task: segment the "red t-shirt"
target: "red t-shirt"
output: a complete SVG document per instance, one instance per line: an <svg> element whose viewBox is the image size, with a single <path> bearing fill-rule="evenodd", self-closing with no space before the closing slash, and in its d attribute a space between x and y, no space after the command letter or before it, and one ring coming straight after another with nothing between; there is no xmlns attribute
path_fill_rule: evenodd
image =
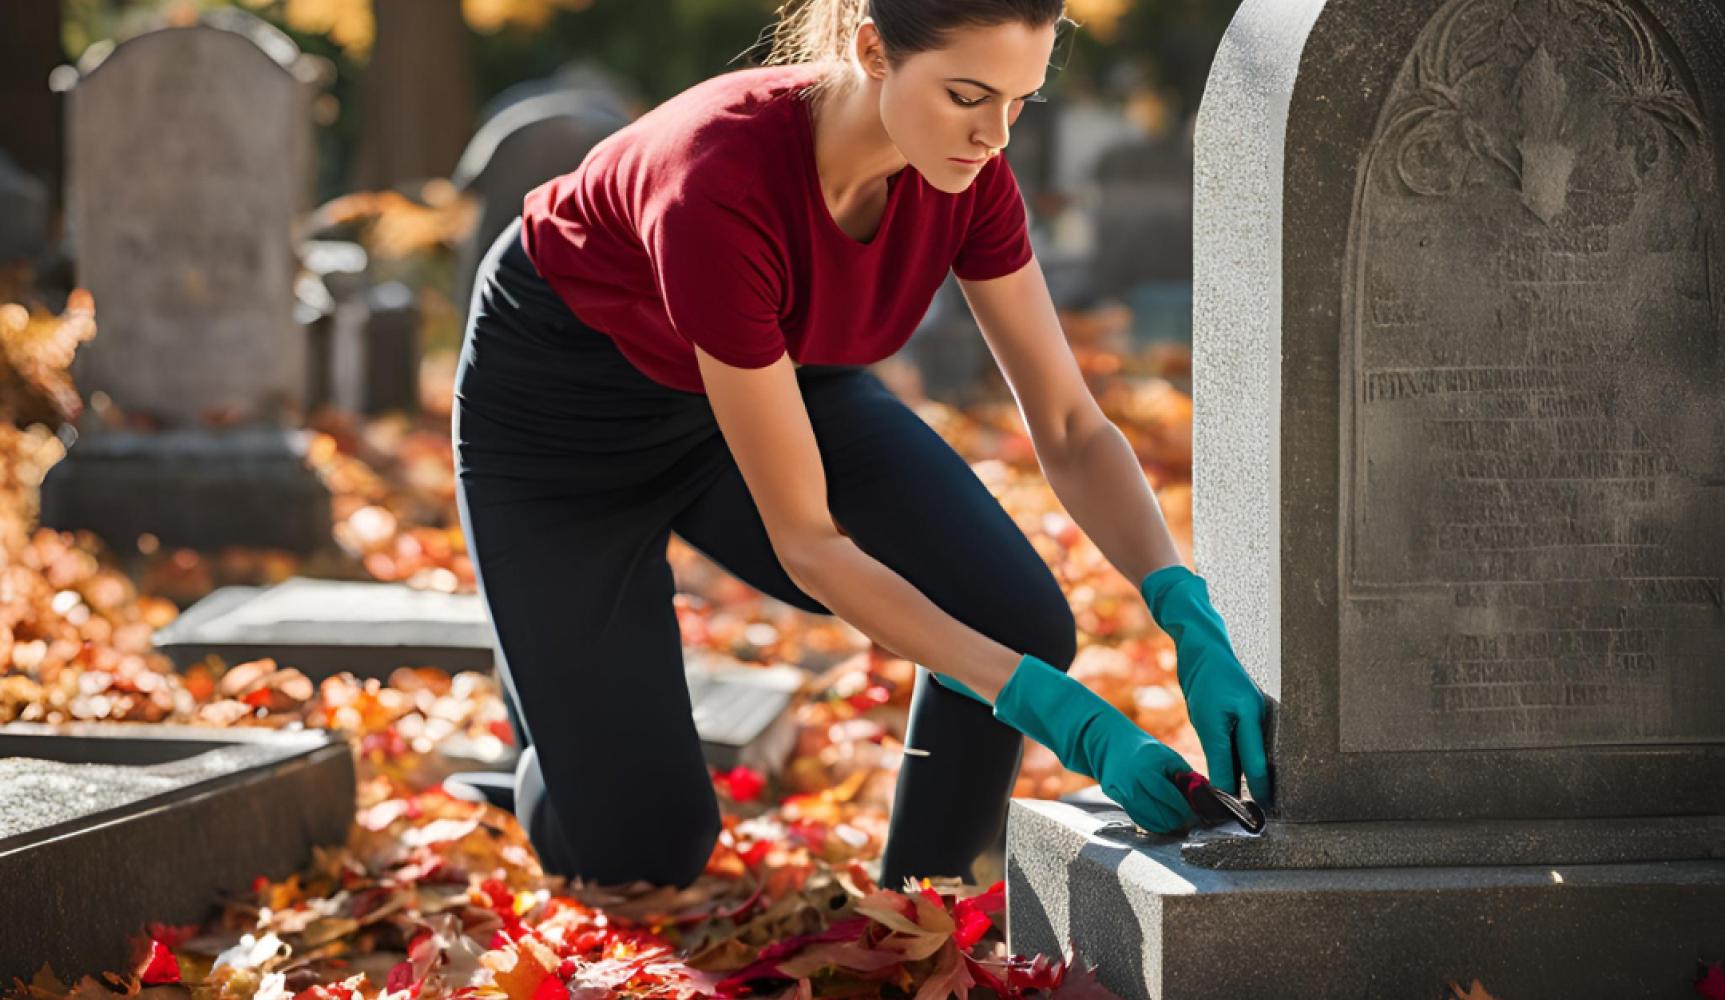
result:
<svg viewBox="0 0 1725 1000"><path fill-rule="evenodd" d="M932 187L910 166L889 178L887 204L874 237L862 244L842 231L827 210L818 182L809 105L797 93L813 79L808 66L772 66L731 71L702 82L661 104L595 146L577 169L536 187L523 200L523 243L536 268L581 321L611 337L625 357L648 377L677 390L704 392L691 342L735 367L762 368L786 353L802 364L870 364L893 354L909 339L949 270L965 280L985 280L1014 272L1031 260L1023 200L1004 156L991 158L967 190L951 195Z"/></svg>

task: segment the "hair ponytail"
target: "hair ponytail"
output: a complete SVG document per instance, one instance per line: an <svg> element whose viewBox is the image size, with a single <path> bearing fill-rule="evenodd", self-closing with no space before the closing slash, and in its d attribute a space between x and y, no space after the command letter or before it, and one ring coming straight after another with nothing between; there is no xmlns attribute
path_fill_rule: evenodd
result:
<svg viewBox="0 0 1725 1000"><path fill-rule="evenodd" d="M766 61L766 65L833 62L843 62L854 30L869 13L870 0L786 0L775 12L779 20L772 33L773 49Z"/></svg>
<svg viewBox="0 0 1725 1000"><path fill-rule="evenodd" d="M827 69L811 89L819 92L845 75L834 71L847 62L853 34L865 17L872 17L885 47L887 59L895 68L913 54L942 47L951 32L964 27L1019 23L1037 27L1074 23L1064 16L1065 0L786 0L775 10L778 20L771 32L772 49L764 64L812 64Z"/></svg>

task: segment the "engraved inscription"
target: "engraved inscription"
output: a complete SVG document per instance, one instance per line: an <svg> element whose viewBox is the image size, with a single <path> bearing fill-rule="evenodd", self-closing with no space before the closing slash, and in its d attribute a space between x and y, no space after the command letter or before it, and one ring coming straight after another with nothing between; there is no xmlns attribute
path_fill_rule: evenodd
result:
<svg viewBox="0 0 1725 1000"><path fill-rule="evenodd" d="M1715 144L1690 74L1641 6L1619 0L1454 0L1429 23L1392 89L1362 176L1353 237L1346 349L1351 382L1344 425L1341 750L1366 751L1725 742L1725 279Z"/></svg>

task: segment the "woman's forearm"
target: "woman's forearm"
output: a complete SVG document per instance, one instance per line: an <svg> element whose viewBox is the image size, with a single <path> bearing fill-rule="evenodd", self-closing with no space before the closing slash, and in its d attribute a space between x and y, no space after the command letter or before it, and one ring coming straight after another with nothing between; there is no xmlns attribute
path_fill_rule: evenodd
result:
<svg viewBox="0 0 1725 1000"><path fill-rule="evenodd" d="M1136 586L1153 571L1184 562L1132 447L1120 429L1098 412L1085 431L1052 454L1038 456L1047 480L1065 509L1111 564Z"/></svg>
<svg viewBox="0 0 1725 1000"><path fill-rule="evenodd" d="M810 544L786 570L797 584L829 610L858 629L881 646L936 673L949 675L992 701L1010 677L1024 651L1014 651L953 618L901 576L862 550L848 537L839 534Z"/></svg>

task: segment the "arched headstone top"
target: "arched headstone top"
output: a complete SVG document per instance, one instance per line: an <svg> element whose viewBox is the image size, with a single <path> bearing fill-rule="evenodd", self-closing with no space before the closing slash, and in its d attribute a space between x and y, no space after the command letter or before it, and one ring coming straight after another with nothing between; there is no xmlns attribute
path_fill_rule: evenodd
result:
<svg viewBox="0 0 1725 1000"><path fill-rule="evenodd" d="M142 32L117 42L104 41L91 45L77 61L78 79L75 86L83 86L117 58L125 58L162 44L164 39L172 39L167 44L184 45L186 33L206 39L212 48L231 53L230 58L241 60L258 58L283 70L290 78L298 80L304 71L301 51L288 35L261 19L241 11L216 9L205 13L198 24L161 27Z"/></svg>

